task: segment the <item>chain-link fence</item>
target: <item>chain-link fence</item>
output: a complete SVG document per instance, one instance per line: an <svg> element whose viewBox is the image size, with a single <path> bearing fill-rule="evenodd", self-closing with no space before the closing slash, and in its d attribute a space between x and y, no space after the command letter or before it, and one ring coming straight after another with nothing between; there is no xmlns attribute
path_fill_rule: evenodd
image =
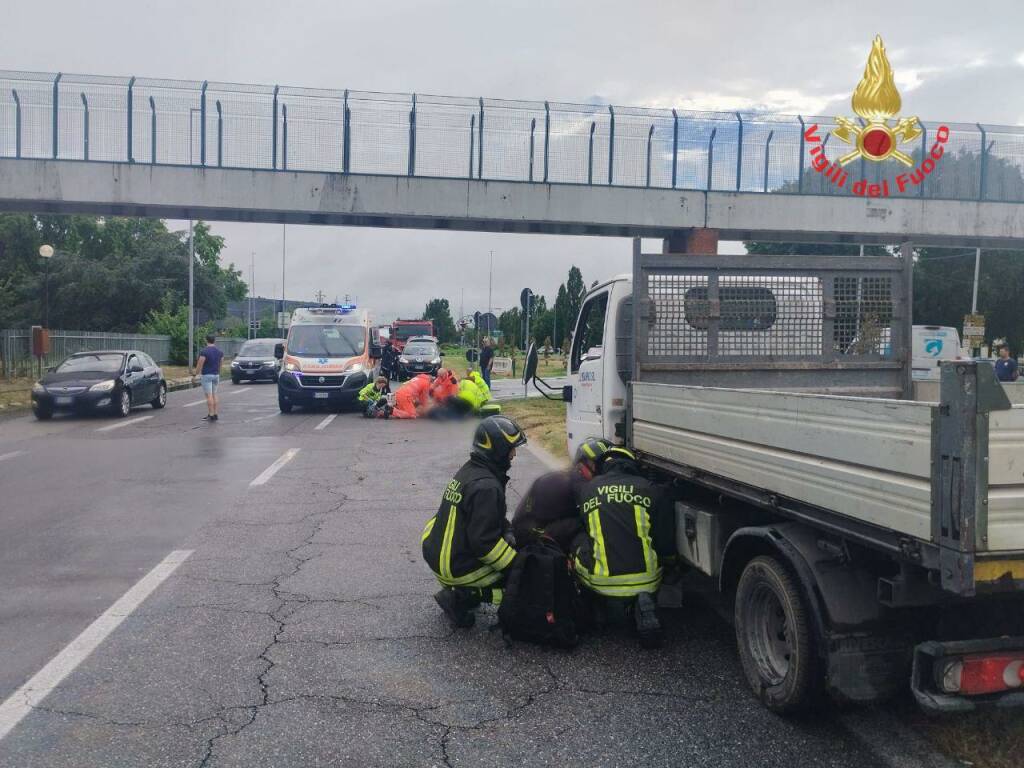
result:
<svg viewBox="0 0 1024 768"><path fill-rule="evenodd" d="M170 336L64 330L49 330L50 353L42 358L41 368L46 368L58 364L71 354L84 351L111 350L139 350L149 355L158 363L166 363L170 357ZM0 331L0 360L5 378L33 375L40 363L31 355L31 329L5 329Z"/></svg>
<svg viewBox="0 0 1024 768"><path fill-rule="evenodd" d="M922 122L923 134L901 147L914 163L912 167L855 160L846 166L850 180L840 186L813 169L804 130L816 123L824 156L832 163L852 148L831 134L835 118L620 107L601 103L577 104L326 90L221 83L0 71L0 156L223 167L249 169L331 172L771 193L853 195L855 180L889 181L888 196L1024 202L1024 127L950 124L943 158L921 174L941 123Z"/></svg>

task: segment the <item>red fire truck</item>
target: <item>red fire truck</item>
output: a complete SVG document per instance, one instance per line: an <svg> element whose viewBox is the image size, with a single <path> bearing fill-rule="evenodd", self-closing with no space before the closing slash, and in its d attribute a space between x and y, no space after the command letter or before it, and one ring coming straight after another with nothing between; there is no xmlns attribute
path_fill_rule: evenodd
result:
<svg viewBox="0 0 1024 768"><path fill-rule="evenodd" d="M419 336L434 336L434 329L432 320L410 320L396 319L391 326L391 339L394 346L400 353L403 350L408 339Z"/></svg>

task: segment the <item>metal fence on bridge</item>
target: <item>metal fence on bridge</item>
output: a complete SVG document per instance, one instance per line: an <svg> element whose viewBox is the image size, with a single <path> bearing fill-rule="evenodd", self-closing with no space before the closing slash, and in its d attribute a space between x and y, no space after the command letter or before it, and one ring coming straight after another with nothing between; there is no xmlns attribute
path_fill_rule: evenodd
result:
<svg viewBox="0 0 1024 768"><path fill-rule="evenodd" d="M170 357L170 336L66 330L49 330L50 353L42 358L42 368L59 364L66 357L76 352L109 349L135 349L146 353L159 363L166 363ZM0 354L4 377L33 376L39 362L31 355L31 329L5 329L0 331Z"/></svg>
<svg viewBox="0 0 1024 768"><path fill-rule="evenodd" d="M601 103L577 104L231 84L225 83L0 71L0 156L275 170L480 179L795 194L852 194L852 183L840 189L809 169L803 128L817 123L823 139L835 125L834 118L740 112L730 113L620 107ZM921 184L890 195L965 200L1024 201L1024 128L950 123L945 158ZM911 152L916 161L926 155L940 123L926 122ZM877 181L884 168L862 160L853 163L851 176ZM835 160L850 148L834 138L823 145L828 160Z"/></svg>

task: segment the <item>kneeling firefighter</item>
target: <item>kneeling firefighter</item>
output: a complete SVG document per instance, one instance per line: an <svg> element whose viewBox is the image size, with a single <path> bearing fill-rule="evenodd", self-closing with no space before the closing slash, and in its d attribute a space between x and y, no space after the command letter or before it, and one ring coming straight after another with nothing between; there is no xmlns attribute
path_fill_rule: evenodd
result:
<svg viewBox="0 0 1024 768"><path fill-rule="evenodd" d="M622 447L612 447L598 457L596 463L597 475L580 488L580 509L585 529L573 543L574 566L581 583L598 597L597 610L607 616L632 615L643 647L657 647L661 642L661 628L653 597L661 585L663 562L674 559L674 521L671 507L662 496L658 486L641 475L634 454Z"/></svg>
<svg viewBox="0 0 1024 768"><path fill-rule="evenodd" d="M427 522L422 535L422 552L425 560L443 588L433 597L456 627L470 627L475 621L474 609L482 602L501 603L503 574L517 554L509 542L511 536L507 519L505 491L509 470L517 448L527 442L525 434L513 420L503 416L494 416L481 420L475 431L470 458L447 484L437 513Z"/></svg>

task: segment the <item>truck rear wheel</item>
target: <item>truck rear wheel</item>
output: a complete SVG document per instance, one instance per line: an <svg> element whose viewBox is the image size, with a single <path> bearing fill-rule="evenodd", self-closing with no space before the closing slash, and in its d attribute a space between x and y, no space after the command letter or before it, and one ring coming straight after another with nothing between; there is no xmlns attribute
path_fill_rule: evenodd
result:
<svg viewBox="0 0 1024 768"><path fill-rule="evenodd" d="M759 556L746 565L738 583L735 605L735 628L740 658L746 677L754 692L768 709L777 713L791 713L805 708L815 700L820 690L820 682L816 673L817 661L809 616L799 583L775 557Z"/></svg>

